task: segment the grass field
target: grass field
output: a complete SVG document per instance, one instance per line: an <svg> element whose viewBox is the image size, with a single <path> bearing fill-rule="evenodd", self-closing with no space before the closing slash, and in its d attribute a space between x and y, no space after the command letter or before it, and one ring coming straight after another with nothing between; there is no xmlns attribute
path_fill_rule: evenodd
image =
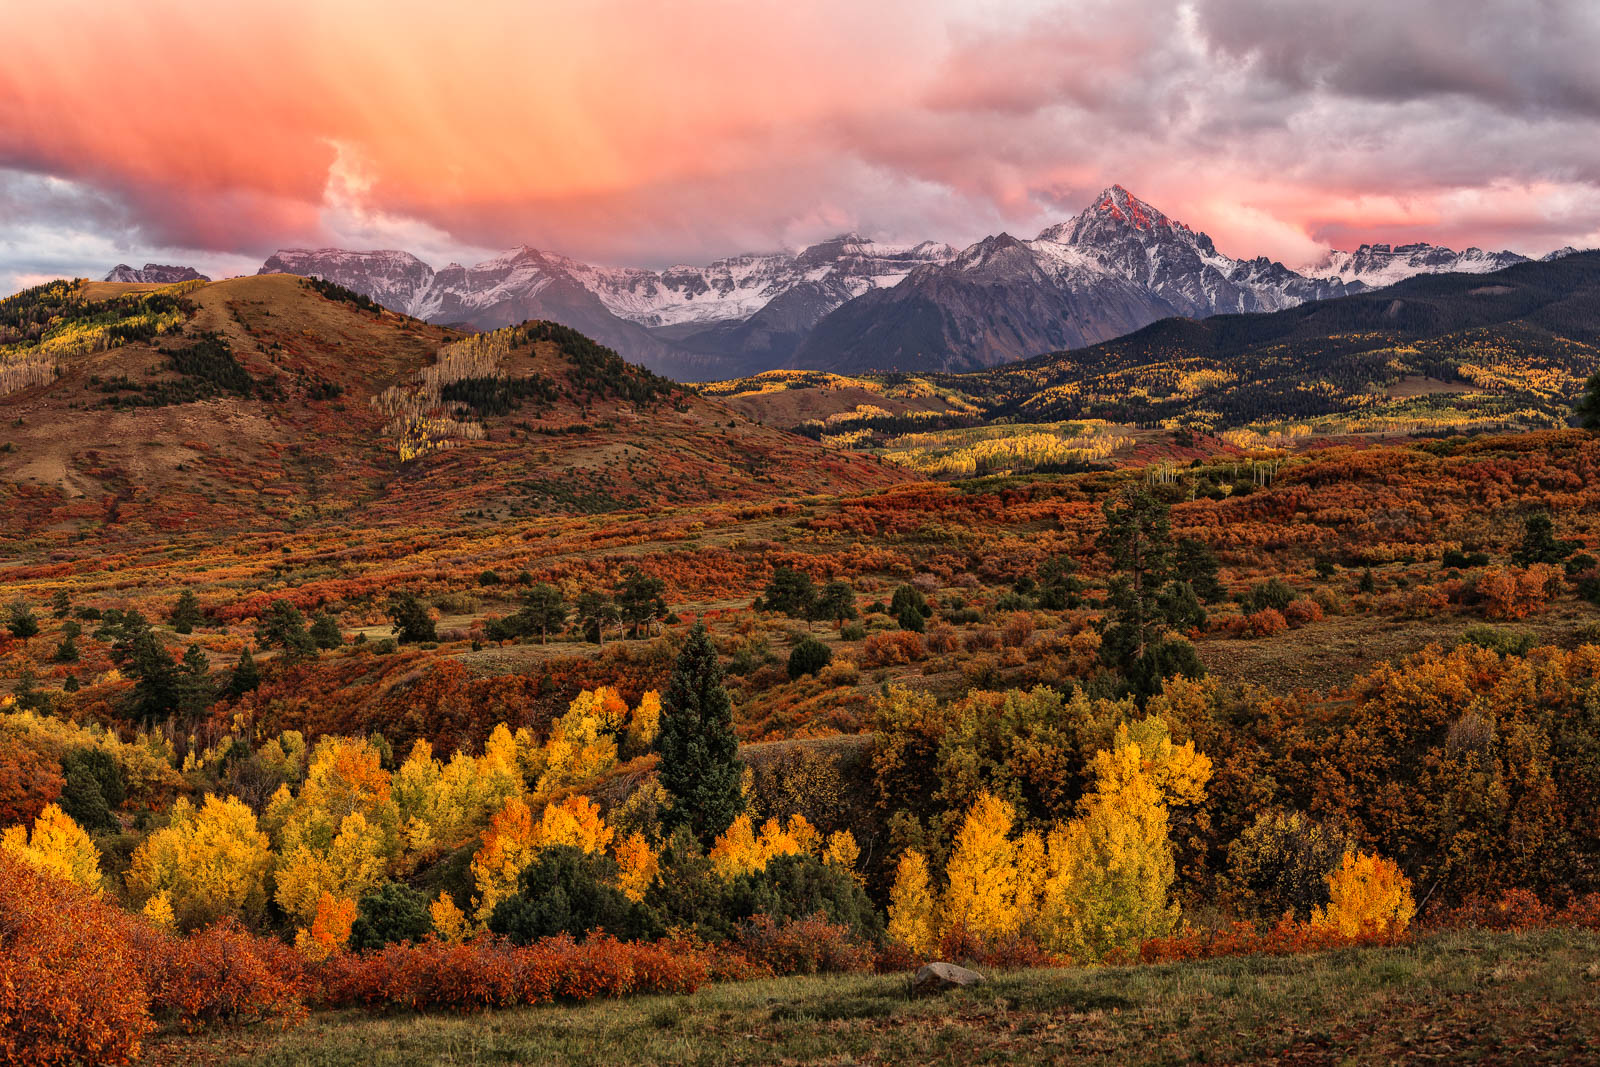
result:
<svg viewBox="0 0 1600 1067"><path fill-rule="evenodd" d="M575 1064L1014 1063L1160 1064L1194 1062L1305 1064L1362 1063L1600 1063L1600 934L1547 929L1523 934L1455 933L1428 936L1411 946L1288 957L1230 958L1146 967L1021 971L999 974L978 990L912 1000L904 976L807 977L720 985L687 997L663 997L510 1010L469 1017L319 1015L288 1033L246 1031L161 1039L151 1050L151 1062L277 1065L551 1063Z"/></svg>

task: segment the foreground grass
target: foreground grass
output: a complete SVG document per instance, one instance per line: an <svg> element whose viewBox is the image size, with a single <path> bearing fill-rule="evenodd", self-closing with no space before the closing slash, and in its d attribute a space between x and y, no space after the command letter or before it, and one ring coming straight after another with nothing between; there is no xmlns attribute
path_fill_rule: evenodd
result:
<svg viewBox="0 0 1600 1067"><path fill-rule="evenodd" d="M250 1031L157 1041L151 1051L156 1062L234 1062L264 1065L551 1063L584 1064L946 1063L1072 1062L1110 1065L1194 1062L1271 1062L1285 1064L1429 1062L1600 1063L1600 934L1559 930L1512 934L1436 934L1404 948L1352 950L1289 958L1231 958L1147 967L1002 972L977 990L912 1001L904 977L809 977L720 985L694 995L515 1009L469 1017L325 1013L284 1034Z"/></svg>

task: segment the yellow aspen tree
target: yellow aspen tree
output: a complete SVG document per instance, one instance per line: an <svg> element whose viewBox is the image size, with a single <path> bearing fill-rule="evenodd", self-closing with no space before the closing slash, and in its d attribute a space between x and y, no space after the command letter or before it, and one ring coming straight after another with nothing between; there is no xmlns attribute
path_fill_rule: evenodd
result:
<svg viewBox="0 0 1600 1067"><path fill-rule="evenodd" d="M148 920L158 928L167 931L174 931L177 925L175 914L167 894L163 892L150 897L141 910L141 915Z"/></svg>
<svg viewBox="0 0 1600 1067"><path fill-rule="evenodd" d="M542 793L591 780L615 765L618 753L614 729L626 715L626 706L613 691L603 687L598 692L583 692L572 701L567 712L554 723L542 753L543 770L538 779L536 791Z"/></svg>
<svg viewBox="0 0 1600 1067"><path fill-rule="evenodd" d="M823 857L825 862L838 868L849 874L859 884L864 884L864 879L856 869L860 853L859 847L853 835L847 830L841 830L829 835Z"/></svg>
<svg viewBox="0 0 1600 1067"><path fill-rule="evenodd" d="M1399 933L1407 928L1416 911L1411 883L1394 862L1378 855L1364 852L1345 851L1340 866L1327 876L1330 898L1327 908L1314 908L1311 921L1314 927L1334 930L1347 937L1368 933Z"/></svg>
<svg viewBox="0 0 1600 1067"><path fill-rule="evenodd" d="M635 832L620 842L616 848L620 888L629 899L637 902L642 901L645 893L659 875L659 860L642 833Z"/></svg>
<svg viewBox="0 0 1600 1067"><path fill-rule="evenodd" d="M429 911L435 933L443 940L451 942L461 942L471 930L465 914L455 903L448 893L441 891L438 898L430 905Z"/></svg>
<svg viewBox="0 0 1600 1067"><path fill-rule="evenodd" d="M1082 959L1101 959L1115 949L1132 949L1145 939L1169 933L1178 921L1178 907L1168 899L1175 872L1166 801L1174 793L1198 802L1210 772L1210 762L1187 746L1171 746L1163 725L1145 720L1142 735L1118 728L1119 748L1098 753L1090 765L1096 781L1083 799L1081 816L1052 830L1047 841L1046 877L1039 904L1039 928L1046 946ZM1157 758L1146 759L1141 745L1150 745Z"/></svg>
<svg viewBox="0 0 1600 1067"><path fill-rule="evenodd" d="M188 931L228 916L253 921L263 913L266 903L265 878L273 863L267 835L259 829L254 811L237 799L207 795L198 810L184 797L173 805L168 825L152 833L134 852L125 881L133 901L142 902L160 897L166 900L178 926Z"/></svg>
<svg viewBox="0 0 1600 1067"><path fill-rule="evenodd" d="M1011 805L985 790L975 801L956 835L946 868L947 886L942 909L943 929L960 928L983 940L1009 936L1018 930L1020 918L1016 909L1017 888L1016 845L1009 839L1015 817Z"/></svg>
<svg viewBox="0 0 1600 1067"><path fill-rule="evenodd" d="M534 828L533 841L535 848L563 845L573 846L591 853L603 852L609 847L614 837L614 831L606 825L597 804L585 796L574 794L565 798L559 803L547 804L538 823Z"/></svg>
<svg viewBox="0 0 1600 1067"><path fill-rule="evenodd" d="M101 890L100 853L86 832L55 803L46 806L34 820L31 837L28 830L19 825L6 829L0 836L0 850L10 854L44 872L64 879L97 893Z"/></svg>
<svg viewBox="0 0 1600 1067"><path fill-rule="evenodd" d="M473 857L470 867L477 891L475 914L480 921L485 920L497 904L515 891L517 878L533 857L536 850L532 812L525 800L514 796L492 817L489 827L481 834L482 844Z"/></svg>
<svg viewBox="0 0 1600 1067"><path fill-rule="evenodd" d="M726 831L715 839L708 856L715 872L723 878L730 880L741 875L752 873L764 867L750 815L746 812L735 818Z"/></svg>
<svg viewBox="0 0 1600 1067"><path fill-rule="evenodd" d="M369 823L361 812L353 812L344 818L328 849L316 849L305 843L295 843L279 856L276 868L276 900L286 913L304 923L315 915L322 895L355 899L382 881L387 869L385 830Z"/></svg>
<svg viewBox="0 0 1600 1067"><path fill-rule="evenodd" d="M652 690L644 693L639 703L630 716L626 734L628 752L632 755L648 752L653 745L659 732L661 709L661 701L658 691Z"/></svg>
<svg viewBox="0 0 1600 1067"><path fill-rule="evenodd" d="M888 932L890 937L922 955L932 954L937 948L939 937L938 907L930 881L929 867L923 854L915 849L905 851L898 862L888 910Z"/></svg>

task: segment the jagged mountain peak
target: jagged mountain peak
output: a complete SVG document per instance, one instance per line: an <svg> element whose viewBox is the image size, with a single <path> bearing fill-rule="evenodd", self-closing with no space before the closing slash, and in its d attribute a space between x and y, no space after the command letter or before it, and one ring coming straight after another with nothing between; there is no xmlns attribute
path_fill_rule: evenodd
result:
<svg viewBox="0 0 1600 1067"><path fill-rule="evenodd" d="M210 281L211 279L188 266L156 264L147 262L143 268L137 270L126 264L117 264L106 276L104 280L112 282L171 284L188 281Z"/></svg>
<svg viewBox="0 0 1600 1067"><path fill-rule="evenodd" d="M1135 196L1120 184L1114 184L1102 191L1085 212L1102 215L1141 231L1163 229L1192 232L1189 226L1172 218Z"/></svg>

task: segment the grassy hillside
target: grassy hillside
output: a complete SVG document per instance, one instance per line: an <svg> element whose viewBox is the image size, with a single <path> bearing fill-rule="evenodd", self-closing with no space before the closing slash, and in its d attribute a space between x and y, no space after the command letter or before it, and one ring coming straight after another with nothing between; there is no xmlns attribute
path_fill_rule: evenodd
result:
<svg viewBox="0 0 1600 1067"><path fill-rule="evenodd" d="M771 425L791 427L842 448L872 452L936 477L974 473L970 464L953 470L923 461L927 448L958 449L972 426L985 423L1010 444L990 455L991 469L1027 470L1055 463L1061 448L1038 440L1039 426L1094 419L1131 430L1157 428L1220 435L1214 446L1277 447L1346 436L1392 436L1562 426L1584 379L1600 364L1600 254L1586 252L1549 263L1526 263L1492 275L1422 275L1374 293L1311 303L1277 313L1163 320L1123 338L974 373L950 375L868 375L833 381L799 371L703 387ZM904 397L938 398L913 410Z"/></svg>
<svg viewBox="0 0 1600 1067"><path fill-rule="evenodd" d="M1144 967L1021 971L1000 974L978 990L916 1000L908 998L906 976L820 976L720 985L693 995L510 1010L472 1017L321 1015L287 1034L242 1033L172 1038L154 1045L149 1063L227 1062L262 1066L470 1062L604 1064L924 1063L939 1064L1064 1062L1121 1065L1189 1062L1326 1064L1421 1062L1600 1063L1600 935L1556 930L1519 934L1460 933L1427 937L1414 946L1291 957L1226 958Z"/></svg>
<svg viewBox="0 0 1600 1067"><path fill-rule="evenodd" d="M57 544L75 537L115 538L198 529L281 528L331 516L368 522L417 513L477 517L583 513L885 485L905 478L894 468L834 452L762 425L630 365L572 331L548 325L481 336L476 342L285 275L170 287L59 284L0 302L0 501L12 517L7 533Z"/></svg>

